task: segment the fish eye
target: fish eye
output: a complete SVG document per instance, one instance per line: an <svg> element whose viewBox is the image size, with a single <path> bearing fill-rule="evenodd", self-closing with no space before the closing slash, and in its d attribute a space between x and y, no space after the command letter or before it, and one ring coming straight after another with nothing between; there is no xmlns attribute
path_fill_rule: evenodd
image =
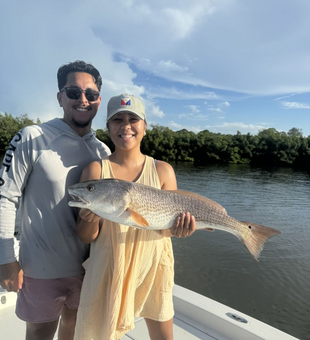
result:
<svg viewBox="0 0 310 340"><path fill-rule="evenodd" d="M93 191L94 190L94 186L91 184L87 186L87 190L89 191Z"/></svg>

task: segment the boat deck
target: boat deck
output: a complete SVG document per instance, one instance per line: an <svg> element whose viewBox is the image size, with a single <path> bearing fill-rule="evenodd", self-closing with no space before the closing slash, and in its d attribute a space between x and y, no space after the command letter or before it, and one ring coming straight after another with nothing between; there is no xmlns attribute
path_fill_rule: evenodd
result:
<svg viewBox="0 0 310 340"><path fill-rule="evenodd" d="M174 338L180 340L195 340L199 339L204 340L232 340L227 338L222 335L215 332L207 327L203 327L201 324L193 326L191 323L194 321L187 318L179 313L176 313L174 320ZM122 336L121 340L149 340L147 327L144 319L141 318L136 320L135 325L135 329L132 330L123 337Z"/></svg>
<svg viewBox="0 0 310 340"><path fill-rule="evenodd" d="M25 323L16 317L15 312L15 307L13 306L2 310L0 310L0 338L8 340L19 340L24 339L25 335ZM174 319L174 334L176 339L181 340L195 340L199 339L206 340L213 340L217 339L224 340L230 340L222 336L223 337L215 337L208 334L208 330L204 330L196 328L192 326L188 323L184 321L182 317L176 315ZM149 340L147 328L143 318L138 318L135 323L135 329L134 329L121 338L121 340ZM210 329L209 333L213 332Z"/></svg>
<svg viewBox="0 0 310 340"><path fill-rule="evenodd" d="M176 285L174 288L174 306L175 310L174 325L174 337L178 340L280 340L298 340L298 339L242 313L208 298ZM17 318L15 314L16 293L6 293L0 290L0 338L7 340L20 340L25 338L25 323ZM147 328L143 318L137 318L135 321L135 328L122 337L121 340L149 340Z"/></svg>

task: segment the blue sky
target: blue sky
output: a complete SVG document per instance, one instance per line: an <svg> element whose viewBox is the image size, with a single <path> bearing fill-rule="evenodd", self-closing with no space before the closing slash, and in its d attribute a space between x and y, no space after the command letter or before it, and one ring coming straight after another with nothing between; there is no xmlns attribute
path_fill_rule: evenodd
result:
<svg viewBox="0 0 310 340"><path fill-rule="evenodd" d="M99 69L103 78L102 95L102 104L93 125L95 129L105 127L106 102L111 96L126 92L141 96L145 102L149 126L155 123L176 130L185 128L196 133L206 129L213 132L236 134L236 132L256 134L261 130L271 127L286 132L293 127L301 128L305 136L310 135L310 1L304 0L127 0L104 1L100 0L66 1L13 0L0 5L1 18L0 23L1 60L0 77L0 111L9 113L15 116L26 113L33 119L40 118L42 122L63 115L56 99L57 87L56 74L59 67L67 62L79 59L90 62Z"/></svg>

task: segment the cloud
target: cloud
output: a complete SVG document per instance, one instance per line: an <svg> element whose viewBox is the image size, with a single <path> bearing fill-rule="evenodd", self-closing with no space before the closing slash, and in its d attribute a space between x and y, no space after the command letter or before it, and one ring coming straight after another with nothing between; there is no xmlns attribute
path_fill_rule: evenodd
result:
<svg viewBox="0 0 310 340"><path fill-rule="evenodd" d="M168 124L169 127L174 130L179 130L183 128L183 127L182 125L177 123L173 121L169 121Z"/></svg>
<svg viewBox="0 0 310 340"><path fill-rule="evenodd" d="M185 120L183 119L194 121L192 120L200 121L204 121L209 119L209 116L207 115L202 114L198 114L194 112L189 112L191 113L182 113L177 116L179 117L177 118Z"/></svg>
<svg viewBox="0 0 310 340"><path fill-rule="evenodd" d="M182 123L178 123L173 120L168 121L168 125L173 131L184 129L197 133L206 129L210 131L215 133L228 134L236 134L238 130L243 134L249 133L253 135L258 133L260 131L265 129L269 127L267 123L255 124L247 124L240 122L223 122L222 124L204 125L191 125ZM223 116L219 118L224 118Z"/></svg>
<svg viewBox="0 0 310 340"><path fill-rule="evenodd" d="M146 100L145 99L145 104L147 115L147 120L150 115L151 119L153 117L163 118L165 115L163 111L153 102Z"/></svg>
<svg viewBox="0 0 310 340"><path fill-rule="evenodd" d="M283 96L276 98L274 99L277 101L288 98L295 96L301 93L296 94L294 93L292 94L291 94Z"/></svg>
<svg viewBox="0 0 310 340"><path fill-rule="evenodd" d="M225 122L219 125L206 125L205 128L212 132L220 133L225 134L236 134L238 130L239 131L243 134L251 133L252 134L257 134L260 130L268 128L266 126L266 125L244 124L246 123L238 122Z"/></svg>
<svg viewBox="0 0 310 340"><path fill-rule="evenodd" d="M56 117L62 117L63 113L56 99L57 86L56 75L58 68L69 61L80 59L90 62L100 70L103 76L102 97L101 107L95 119L95 127L101 127L105 122L106 103L111 96L125 92L140 95L144 94L144 88L135 84L136 73L124 62L115 62L113 54L113 49L96 36L88 23L87 14L84 10L84 5L78 2L73 10L69 4L62 4L62 11L58 11L58 2L47 4L44 8L43 3L36 1L23 2L18 0L19 5L12 9L10 5L5 6L15 15L3 15L1 26L7 26L6 30L0 30L1 44L7 47L2 50L0 58L3 66L0 71L1 82L0 87L0 94L1 110L16 115L27 113L29 117L34 119L39 118L43 121Z"/></svg>
<svg viewBox="0 0 310 340"><path fill-rule="evenodd" d="M282 105L287 109L310 109L310 105L308 104L303 103L299 102L288 102L284 101L283 103L282 101Z"/></svg>
<svg viewBox="0 0 310 340"><path fill-rule="evenodd" d="M161 86L157 87L153 87L150 83L150 87L148 87L148 95L149 97L166 99L183 100L197 100L201 99L208 100L220 100L220 96L215 93L216 92L208 91L203 91L199 90L197 91L189 90L187 91L179 89L175 87L163 87Z"/></svg>
<svg viewBox="0 0 310 340"><path fill-rule="evenodd" d="M197 133L203 130L201 128L200 126L190 126L177 123L173 121L170 121L169 120L168 125L171 129L175 131L185 129L192 132Z"/></svg>
<svg viewBox="0 0 310 340"><path fill-rule="evenodd" d="M192 31L193 31L196 19L195 16L196 18L197 13L193 13L185 12L182 10L174 8L168 8L163 10L167 17L167 22L169 22L169 26L174 29L173 30L173 35L174 39L179 40L183 39L189 36Z"/></svg>
<svg viewBox="0 0 310 340"><path fill-rule="evenodd" d="M176 63L170 60L160 60L158 64L158 69L160 73L169 72L173 72L182 73L187 72L189 68L187 67L177 65Z"/></svg>
<svg viewBox="0 0 310 340"><path fill-rule="evenodd" d="M200 111L199 107L196 105L187 105L186 107L190 109L192 113L199 113Z"/></svg>
<svg viewBox="0 0 310 340"><path fill-rule="evenodd" d="M297 92L306 92L310 90L309 45L310 23L308 19L310 11L310 3L305 1L296 3L288 1L282 2L280 13L278 3L265 0L259 1L259 6L252 3L235 0L195 1L188 2L173 0L168 2L149 1L147 7L148 11L144 11L142 16L138 6L142 4L138 1L132 2L130 9L131 16L122 15L122 23L126 29L126 39L119 25L118 11L112 12L117 4L108 6L104 13L98 11L100 19L96 25L100 27L98 36L112 46L114 50L131 57L138 68L140 59L149 61L148 65L144 65L144 69L163 78L182 83L258 95L273 95ZM163 72L162 61L171 61L172 68L167 72ZM106 32L114 32L110 40ZM274 57L281 55L281 58Z"/></svg>
<svg viewBox="0 0 310 340"><path fill-rule="evenodd" d="M209 111L220 112L218 113L222 112L220 108L209 107L207 110Z"/></svg>

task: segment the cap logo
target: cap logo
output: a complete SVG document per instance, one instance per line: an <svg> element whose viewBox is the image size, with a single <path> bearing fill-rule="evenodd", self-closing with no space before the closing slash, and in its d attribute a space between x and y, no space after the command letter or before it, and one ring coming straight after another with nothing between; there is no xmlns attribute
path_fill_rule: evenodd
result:
<svg viewBox="0 0 310 340"><path fill-rule="evenodd" d="M121 100L121 105L124 106L130 106L131 104L131 102L130 97L122 97Z"/></svg>

